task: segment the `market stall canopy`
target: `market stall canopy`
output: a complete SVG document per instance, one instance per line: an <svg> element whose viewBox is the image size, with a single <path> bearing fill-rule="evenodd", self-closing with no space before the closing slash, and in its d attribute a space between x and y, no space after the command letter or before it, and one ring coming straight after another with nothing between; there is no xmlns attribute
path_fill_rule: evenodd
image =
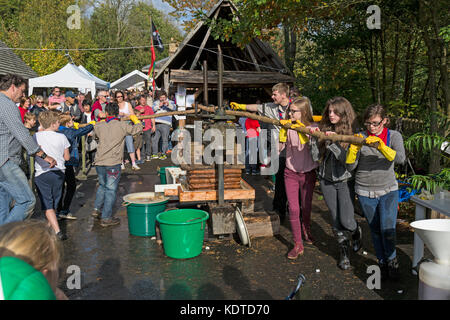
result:
<svg viewBox="0 0 450 320"><path fill-rule="evenodd" d="M81 65L79 65L78 68L83 72L92 78L97 82L95 83L100 83L106 86L107 86L108 90L110 87L110 83L103 80L90 73L88 70Z"/></svg>
<svg viewBox="0 0 450 320"><path fill-rule="evenodd" d="M69 63L61 69L51 74L40 77L29 79L29 95L32 95L34 87L38 87L51 88L56 86L64 88L71 88L86 89L90 90L93 96L95 96L97 89L108 89L108 87L104 81L99 81L95 79L79 69L77 66L71 63Z"/></svg>
<svg viewBox="0 0 450 320"><path fill-rule="evenodd" d="M139 70L135 70L117 80L112 83L111 84L111 89L117 89L124 90L129 88L141 82L148 80L148 76L140 71Z"/></svg>

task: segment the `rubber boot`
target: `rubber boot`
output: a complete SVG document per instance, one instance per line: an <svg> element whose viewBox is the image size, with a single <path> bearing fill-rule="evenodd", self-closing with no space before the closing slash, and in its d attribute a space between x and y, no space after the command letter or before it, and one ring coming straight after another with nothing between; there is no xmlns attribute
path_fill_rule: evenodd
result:
<svg viewBox="0 0 450 320"><path fill-rule="evenodd" d="M355 231L353 231L352 236L353 250L354 252L358 252L361 248L362 240L362 230L359 224L357 222L357 226Z"/></svg>
<svg viewBox="0 0 450 320"><path fill-rule="evenodd" d="M342 232L338 232L338 240L340 255L338 265L339 268L343 270L349 270L351 267L349 257L349 241Z"/></svg>

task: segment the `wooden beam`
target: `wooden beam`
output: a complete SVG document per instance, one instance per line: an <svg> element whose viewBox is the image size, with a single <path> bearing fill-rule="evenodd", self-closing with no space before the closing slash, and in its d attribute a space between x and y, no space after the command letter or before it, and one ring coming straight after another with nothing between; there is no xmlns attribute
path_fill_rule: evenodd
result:
<svg viewBox="0 0 450 320"><path fill-rule="evenodd" d="M223 78L223 83L228 86L237 85L269 85L281 82L293 83L295 79L293 77L276 72L260 72L238 71L224 71ZM203 72L200 70L171 70L171 74L170 78L172 83L185 83L191 85L203 85ZM208 85L217 86L218 72L216 71L208 71Z"/></svg>
<svg viewBox="0 0 450 320"><path fill-rule="evenodd" d="M251 49L250 45L246 45L246 47L248 51L253 63L254 63L256 71L260 72L261 70L259 66L259 64L258 64L252 49Z"/></svg>
<svg viewBox="0 0 450 320"><path fill-rule="evenodd" d="M168 70L164 70L164 89L169 97L169 90L170 86L169 79L169 72Z"/></svg>
<svg viewBox="0 0 450 320"><path fill-rule="evenodd" d="M211 27L208 27L208 29L204 38L201 44L193 61L191 65L189 70L194 70L195 65L196 65L199 60L201 54L208 40L211 33ZM219 7L214 16L215 21L216 20L220 11L220 7Z"/></svg>
<svg viewBox="0 0 450 320"><path fill-rule="evenodd" d="M231 59L234 66L237 72L238 71L240 70L240 69L237 64L235 59ZM231 57L233 55L231 49L229 48L228 47L227 51Z"/></svg>

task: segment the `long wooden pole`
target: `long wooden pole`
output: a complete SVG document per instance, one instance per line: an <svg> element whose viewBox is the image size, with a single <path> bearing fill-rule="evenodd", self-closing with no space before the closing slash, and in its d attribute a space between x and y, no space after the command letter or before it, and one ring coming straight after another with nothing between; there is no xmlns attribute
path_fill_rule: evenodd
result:
<svg viewBox="0 0 450 320"><path fill-rule="evenodd" d="M320 140L329 140L333 142L345 142L353 144L360 144L367 145L373 147L377 147L376 144L369 145L365 143L365 139L351 135L343 135L335 134L327 136L322 132L310 132L308 128L302 127L290 129L301 133L308 134L317 138ZM256 114L252 112L225 110L225 114L234 116L251 118L252 119L282 127L289 129L293 125L288 123L289 124L282 125L279 120L274 119ZM165 116L195 114L195 110L191 109L190 110L159 113L153 115L137 116L138 120L152 119ZM215 113L217 107L207 107L202 105L198 105L198 109L211 113ZM124 117L120 119L122 121L129 120L129 117ZM81 124L80 127L87 125L85 124Z"/></svg>

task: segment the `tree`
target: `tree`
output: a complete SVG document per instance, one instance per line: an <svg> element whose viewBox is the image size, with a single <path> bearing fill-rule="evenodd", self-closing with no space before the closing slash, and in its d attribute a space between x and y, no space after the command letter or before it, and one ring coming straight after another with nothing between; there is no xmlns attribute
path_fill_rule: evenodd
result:
<svg viewBox="0 0 450 320"><path fill-rule="evenodd" d="M199 16L204 13L207 13L216 3L215 1L199 0L166 0L167 3L172 6L175 10L172 12L170 14L178 19L183 21L185 31L187 31L194 27L199 21Z"/></svg>
<svg viewBox="0 0 450 320"><path fill-rule="evenodd" d="M90 27L90 34L93 40L98 46L103 48L110 47L146 47L150 46L150 16L153 22L157 26L163 40L166 45L163 54L157 53L157 59L165 58L168 54L168 45L169 39L173 38L177 40L181 40L181 35L178 29L159 11L152 6L143 2L135 3L131 0L125 1L120 1L108 1L96 7L89 21ZM101 64L102 76L109 81L113 81L131 71L135 69L140 69L145 65L150 63L150 48L141 48L143 49L121 50L111 50L106 52L104 60Z"/></svg>

